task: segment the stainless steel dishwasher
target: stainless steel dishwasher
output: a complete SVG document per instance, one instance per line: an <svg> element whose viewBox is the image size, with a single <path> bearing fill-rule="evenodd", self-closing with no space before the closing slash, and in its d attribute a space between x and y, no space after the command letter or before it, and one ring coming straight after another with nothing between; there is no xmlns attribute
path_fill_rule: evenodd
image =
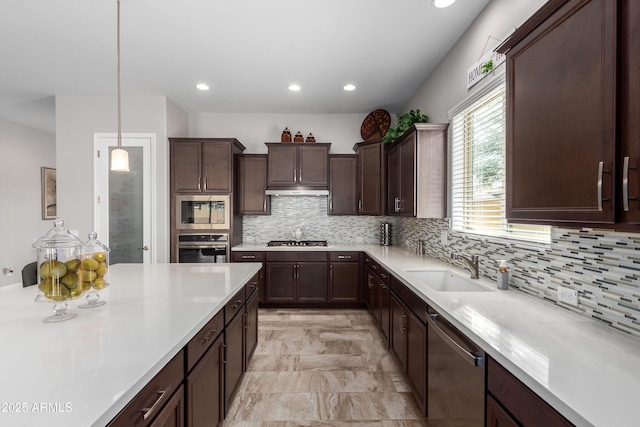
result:
<svg viewBox="0 0 640 427"><path fill-rule="evenodd" d="M484 352L480 349L449 322L441 316L431 307L427 305L426 319L429 325L428 334L427 369L428 397L427 416L429 420L437 421L438 426L463 427L484 426Z"/></svg>

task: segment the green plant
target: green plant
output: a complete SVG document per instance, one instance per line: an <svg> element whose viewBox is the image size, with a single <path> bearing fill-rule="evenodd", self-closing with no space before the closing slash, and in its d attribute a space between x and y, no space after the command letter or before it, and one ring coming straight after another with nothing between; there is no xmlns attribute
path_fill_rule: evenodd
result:
<svg viewBox="0 0 640 427"><path fill-rule="evenodd" d="M410 110L410 113L396 114L396 127L390 127L385 135L382 139L382 143L393 143L399 138L415 123L428 123L428 116L421 113L419 109L416 110Z"/></svg>
<svg viewBox="0 0 640 427"><path fill-rule="evenodd" d="M489 61L481 65L481 74L484 74L489 72L493 70L493 60L489 60Z"/></svg>

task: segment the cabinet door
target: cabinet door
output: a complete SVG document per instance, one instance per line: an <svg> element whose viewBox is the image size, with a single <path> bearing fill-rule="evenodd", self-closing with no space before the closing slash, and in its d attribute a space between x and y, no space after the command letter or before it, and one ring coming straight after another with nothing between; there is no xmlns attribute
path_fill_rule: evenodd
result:
<svg viewBox="0 0 640 427"><path fill-rule="evenodd" d="M223 345L223 335L221 334L215 341L196 365L186 379L186 427L215 426L223 420Z"/></svg>
<svg viewBox="0 0 640 427"><path fill-rule="evenodd" d="M184 426L184 395L183 386L180 386L168 402L163 407L157 416L149 426L150 427L180 427Z"/></svg>
<svg viewBox="0 0 640 427"><path fill-rule="evenodd" d="M328 185L329 169L329 162L328 155L329 147L326 145L304 145L299 147L298 163L299 171L299 177L298 181L301 185L314 186L321 186L325 187Z"/></svg>
<svg viewBox="0 0 640 427"><path fill-rule="evenodd" d="M603 0L573 0L567 2L509 51L507 56L506 217L512 222L534 222L552 224L582 223L597 224L610 224L614 222L614 161L616 130L615 86L616 56L616 2Z"/></svg>
<svg viewBox="0 0 640 427"><path fill-rule="evenodd" d="M232 181L231 177L232 159L232 154L231 143L226 141L211 141L202 143L203 175L203 192L212 193L228 193L232 191Z"/></svg>
<svg viewBox="0 0 640 427"><path fill-rule="evenodd" d="M380 290L380 328L386 343L389 344L390 334L390 324L391 302L391 298L390 291L387 285L381 281L379 282Z"/></svg>
<svg viewBox="0 0 640 427"><path fill-rule="evenodd" d="M487 395L486 402L486 427L519 427L519 425L490 395Z"/></svg>
<svg viewBox="0 0 640 427"><path fill-rule="evenodd" d="M330 158L330 182L329 187L330 191L329 200L329 214L334 215L357 215L356 195L357 185L357 155L332 155Z"/></svg>
<svg viewBox="0 0 640 427"><path fill-rule="evenodd" d="M225 418L227 414L232 400L243 376L244 372L244 343L245 339L244 330L244 310L237 314L227 326L225 330L225 361L224 365L225 369L224 381L225 385Z"/></svg>
<svg viewBox="0 0 640 427"><path fill-rule="evenodd" d="M363 287L364 298L369 314L373 316L373 274L367 267L366 271L364 289Z"/></svg>
<svg viewBox="0 0 640 427"><path fill-rule="evenodd" d="M359 214L364 215L383 215L382 189L383 183L382 171L382 157L383 147L382 143L376 143L363 145L358 147L358 184Z"/></svg>
<svg viewBox="0 0 640 427"><path fill-rule="evenodd" d="M327 302L327 266L325 262L317 262L313 263L298 263L296 267L297 289L297 301L300 303L322 303Z"/></svg>
<svg viewBox="0 0 640 427"><path fill-rule="evenodd" d="M352 302L354 303L359 301L359 282L360 274L359 263L353 262L349 263L330 263L329 298L329 302Z"/></svg>
<svg viewBox="0 0 640 427"><path fill-rule="evenodd" d="M412 386L417 401L422 410L423 415L426 415L427 401L427 326L420 321L410 310L406 310L406 335L407 343L406 366L407 376Z"/></svg>
<svg viewBox="0 0 640 427"><path fill-rule="evenodd" d="M399 149L400 162L399 166L400 192L400 215L407 216L415 216L415 202L416 198L415 187L416 161L416 133L415 130L401 139Z"/></svg>
<svg viewBox="0 0 640 427"><path fill-rule="evenodd" d="M265 302L270 303L295 303L297 299L296 296L296 280L295 276L296 270L294 263L274 263L266 262L266 289Z"/></svg>
<svg viewBox="0 0 640 427"><path fill-rule="evenodd" d="M640 79L636 76L640 66L640 24L640 2L632 0L626 0L621 3L620 71L621 123L620 122L622 174L617 181L622 183L622 209L621 222L632 225L634 230L638 230L640 223Z"/></svg>
<svg viewBox="0 0 640 427"><path fill-rule="evenodd" d="M268 145L268 186L289 185L295 185L298 181L297 146L284 144L280 145Z"/></svg>
<svg viewBox="0 0 640 427"><path fill-rule="evenodd" d="M240 190L239 198L240 202L240 214L245 215L266 215L270 213L270 197L265 195L267 175L267 155L242 155L239 162Z"/></svg>
<svg viewBox="0 0 640 427"><path fill-rule="evenodd" d="M387 215L398 215L400 211L400 154L399 147L396 143L388 152L387 157Z"/></svg>
<svg viewBox="0 0 640 427"><path fill-rule="evenodd" d="M390 349L396 357L402 368L402 372L406 374L407 370L407 312L405 308L395 295L392 295L390 302L391 306L390 313Z"/></svg>
<svg viewBox="0 0 640 427"><path fill-rule="evenodd" d="M202 189L202 175L201 146L201 142L173 142L171 145L172 183L173 192L190 193L200 193Z"/></svg>
<svg viewBox="0 0 640 427"><path fill-rule="evenodd" d="M246 338L245 347L245 365L244 370L246 371L250 360L257 346L258 340L258 292L254 292L248 299L246 304L245 321Z"/></svg>

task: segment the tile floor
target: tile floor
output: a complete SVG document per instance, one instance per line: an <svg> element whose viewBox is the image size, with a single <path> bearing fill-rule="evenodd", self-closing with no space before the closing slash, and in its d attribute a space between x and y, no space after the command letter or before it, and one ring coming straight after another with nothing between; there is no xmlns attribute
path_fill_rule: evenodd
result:
<svg viewBox="0 0 640 427"><path fill-rule="evenodd" d="M223 427L289 427L298 426L417 427L430 425L421 416L408 386L394 361L385 348L376 326L366 310L259 309L259 342L251 363L229 411Z"/></svg>

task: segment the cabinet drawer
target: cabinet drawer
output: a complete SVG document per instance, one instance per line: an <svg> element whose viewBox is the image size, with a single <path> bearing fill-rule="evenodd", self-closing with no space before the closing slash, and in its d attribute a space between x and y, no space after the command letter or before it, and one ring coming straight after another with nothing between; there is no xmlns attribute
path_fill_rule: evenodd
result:
<svg viewBox="0 0 640 427"><path fill-rule="evenodd" d="M241 310L245 301L245 286L243 286L234 296L229 302L227 302L224 308L225 321L225 325L228 325L237 312Z"/></svg>
<svg viewBox="0 0 640 427"><path fill-rule="evenodd" d="M276 262L303 262L307 261L312 262L316 261L323 262L327 262L327 252L305 251L276 251L272 252L266 252L266 260Z"/></svg>
<svg viewBox="0 0 640 427"><path fill-rule="evenodd" d="M187 372L189 372L214 341L217 336L221 333L224 327L224 315L222 311L220 311L190 340L186 347Z"/></svg>
<svg viewBox="0 0 640 427"><path fill-rule="evenodd" d="M573 426L567 420L516 378L497 362L488 356L487 361L487 389L496 399L521 425L559 427L564 427Z"/></svg>
<svg viewBox="0 0 640 427"><path fill-rule="evenodd" d="M236 252L232 252L232 262L260 262L264 261L264 252L257 252L241 251Z"/></svg>
<svg viewBox="0 0 640 427"><path fill-rule="evenodd" d="M370 268L386 285L390 285L390 275L385 268L380 265L376 261L370 260L371 261L367 264Z"/></svg>
<svg viewBox="0 0 640 427"><path fill-rule="evenodd" d="M143 389L110 423L108 427L128 427L145 426L149 425L167 403L173 394L181 384L184 377L184 354L181 350Z"/></svg>
<svg viewBox="0 0 640 427"><path fill-rule="evenodd" d="M329 258L331 262L358 262L360 254L359 252L329 252Z"/></svg>
<svg viewBox="0 0 640 427"><path fill-rule="evenodd" d="M245 288L245 300L248 300L251 295L256 291L258 291L259 287L260 279L261 271L257 273L246 283Z"/></svg>

